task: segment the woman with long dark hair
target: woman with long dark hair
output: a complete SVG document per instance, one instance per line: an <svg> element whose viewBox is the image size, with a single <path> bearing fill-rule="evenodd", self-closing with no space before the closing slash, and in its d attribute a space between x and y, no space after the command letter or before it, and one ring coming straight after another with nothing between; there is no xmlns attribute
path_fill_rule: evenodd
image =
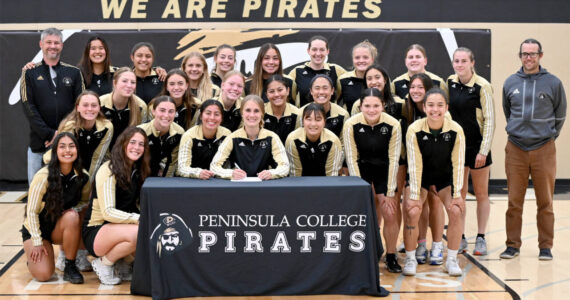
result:
<svg viewBox="0 0 570 300"><path fill-rule="evenodd" d="M79 157L78 144L72 133L62 131L54 140L54 146L49 164L38 171L35 175L29 189L24 225L21 231L27 260L27 267L34 278L39 281L48 281L55 272L53 244L62 245L65 255L64 280L75 284L83 283L83 278L76 266L76 254L80 245L81 235L80 217L78 212L87 202L90 190L89 175L82 168L81 158Z"/></svg>
<svg viewBox="0 0 570 300"><path fill-rule="evenodd" d="M195 125L197 120L198 112L198 108L200 104L200 100L193 95L190 88L190 80L186 73L179 69L173 69L168 72L165 81L166 83L160 95L170 96L176 102L176 113L174 121L176 123L186 130ZM149 105L149 110L152 114L154 104L152 101Z"/></svg>
<svg viewBox="0 0 570 300"><path fill-rule="evenodd" d="M111 66L109 47L107 43L101 36L92 36L88 41L84 49L83 54L78 64L78 65L83 77L86 89L95 92L98 96L112 92L112 84L113 74L117 68Z"/></svg>
<svg viewBox="0 0 570 300"><path fill-rule="evenodd" d="M266 80L266 91L269 102L265 104L264 127L265 128L278 134L282 142L284 143L288 135L300 125L299 119L300 113L297 107L287 101L289 92L286 79L279 75L273 75Z"/></svg>
<svg viewBox="0 0 570 300"><path fill-rule="evenodd" d="M142 129L130 126L119 137L111 152L111 159L103 164L97 172L89 206L83 224L82 235L86 248L96 259L92 261L93 268L102 284L118 284L123 280L130 280L132 273L132 267L136 245L140 212L138 207L140 190L143 183L150 173L148 140L145 133Z"/></svg>

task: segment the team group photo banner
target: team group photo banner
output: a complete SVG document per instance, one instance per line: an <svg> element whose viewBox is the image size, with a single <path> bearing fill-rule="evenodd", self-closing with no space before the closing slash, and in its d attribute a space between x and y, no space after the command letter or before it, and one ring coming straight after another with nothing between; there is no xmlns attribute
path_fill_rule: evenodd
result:
<svg viewBox="0 0 570 300"><path fill-rule="evenodd" d="M181 178L148 178L141 191L141 214L135 263L131 288L133 294L151 295L156 299L198 296L344 294L381 296L378 260L383 252L370 185L358 177L296 177L260 182L236 182L218 179L204 181Z"/></svg>
<svg viewBox="0 0 570 300"><path fill-rule="evenodd" d="M114 67L133 66L130 57L131 48L138 42L145 41L153 44L156 52L153 66L160 66L168 70L179 67L184 56L194 50L205 54L210 71L214 66L213 55L217 45L226 43L236 48L236 68L247 76L252 74L259 49L264 43L275 43L280 50L282 56L284 73L288 73L295 67L309 61L307 41L314 35L322 35L328 39L330 51L328 61L340 65L348 70L352 70L351 50L353 46L364 40L368 40L378 48L379 55L376 61L386 68L392 79L407 71L404 63L405 49L412 44L418 43L426 47L428 58L427 70L444 78L453 73L450 56L457 46L464 46L473 50L477 57L477 73L491 81L491 32L487 29L416 29L396 30L372 29L292 29L210 30L114 30L110 31L64 30L64 45L61 60L69 64L76 65L79 61L89 38L96 34L103 37L109 45L111 62ZM26 151L28 144L29 127L20 102L20 90L19 81L23 66L30 61L39 62L42 56L38 45L40 32L0 32L0 77L2 81L0 90L0 157L9 158L0 160L0 180L26 180Z"/></svg>

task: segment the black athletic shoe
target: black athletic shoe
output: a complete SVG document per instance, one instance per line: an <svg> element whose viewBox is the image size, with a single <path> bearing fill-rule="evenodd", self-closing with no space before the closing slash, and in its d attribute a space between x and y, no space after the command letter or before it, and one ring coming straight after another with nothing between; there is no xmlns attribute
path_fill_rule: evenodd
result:
<svg viewBox="0 0 570 300"><path fill-rule="evenodd" d="M518 248L516 248L508 246L505 251L504 251L500 254L500 258L506 259L510 259L515 257L519 255L520 251Z"/></svg>
<svg viewBox="0 0 570 300"><path fill-rule="evenodd" d="M402 268L401 267L398 263L397 258L395 254L390 255L389 253L386 257L386 266L389 272L394 273L400 273L402 272Z"/></svg>
<svg viewBox="0 0 570 300"><path fill-rule="evenodd" d="M73 284L80 284L84 283L84 279L82 275L77 268L75 264L75 260L73 260L72 263L66 263L63 277L64 281L67 281Z"/></svg>
<svg viewBox="0 0 570 300"><path fill-rule="evenodd" d="M541 248L539 252L539 260L552 260L553 258L550 248Z"/></svg>

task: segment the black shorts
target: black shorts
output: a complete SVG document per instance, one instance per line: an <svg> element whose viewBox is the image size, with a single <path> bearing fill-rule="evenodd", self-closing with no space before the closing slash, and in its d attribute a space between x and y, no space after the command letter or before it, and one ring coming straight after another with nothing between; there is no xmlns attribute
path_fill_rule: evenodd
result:
<svg viewBox="0 0 570 300"><path fill-rule="evenodd" d="M430 187L430 186L435 185L436 189L437 193L438 192L445 188L449 186L452 186L452 177L444 178L437 176L429 176L429 174L426 175L428 176L422 176L422 180L421 187L424 188L429 191ZM452 193L453 195L453 190Z"/></svg>
<svg viewBox="0 0 570 300"><path fill-rule="evenodd" d="M82 229L82 236L84 244L86 249L92 256L97 257L99 257L95 254L94 249L94 241L96 237L98 232L103 226L104 225L88 226L84 225Z"/></svg>
<svg viewBox="0 0 570 300"><path fill-rule="evenodd" d="M475 168L475 163L476 157L479 152L480 148L479 146L475 147L466 147L465 154L465 166L470 168L471 169L480 169L491 165L492 163L492 159L490 150L486 158L486 161L484 166L479 168Z"/></svg>
<svg viewBox="0 0 570 300"><path fill-rule="evenodd" d="M374 188L375 194L387 194L387 187L388 173L387 166L386 168L375 166L368 164L358 164L359 166L361 178L372 185Z"/></svg>
<svg viewBox="0 0 570 300"><path fill-rule="evenodd" d="M44 239L50 242L51 243L53 243L51 236L53 231L55 228L57 221L53 222L47 218L43 212L45 212L43 210L38 217L40 225L40 230L42 239ZM24 242L31 238L31 234L30 233L25 226L22 226L22 229L20 230L22 234L22 238L23 242Z"/></svg>

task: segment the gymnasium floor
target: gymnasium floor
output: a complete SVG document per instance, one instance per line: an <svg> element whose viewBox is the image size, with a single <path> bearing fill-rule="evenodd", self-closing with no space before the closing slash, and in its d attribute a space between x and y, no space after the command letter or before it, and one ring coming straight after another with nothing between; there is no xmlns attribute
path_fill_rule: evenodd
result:
<svg viewBox="0 0 570 300"><path fill-rule="evenodd" d="M570 194L556 194L554 203L555 220L555 245L553 249L554 261L539 261L538 256L534 193L529 188L524 209L521 255L511 260L501 260L498 255L505 249L505 224L504 217L507 206L506 195L491 195L491 213L486 237L488 245L489 255L482 257L471 256L469 253L459 256L464 275L457 278L448 277L440 266L419 265L417 277L408 277L398 274L388 273L381 262L380 267L380 283L392 293L387 299L421 299L425 300L470 299L566 299L570 293L570 246L566 248L570 239ZM48 283L39 283L32 279L27 270L19 231L22 223L25 204L20 201L24 194L20 192L0 192L0 230L5 233L0 237L0 298L7 299L118 299L122 300L144 298L129 295L129 283L113 286L100 285L93 272L84 273L86 283L82 285L73 285L62 281L61 272L57 271L57 278ZM467 209L466 235L469 241L469 252L473 249L476 232L475 200L468 196ZM238 299L295 299L299 298L312 299L350 299L371 298L364 296L324 296L266 297L234 297ZM400 260L403 265L404 255L400 253Z"/></svg>

